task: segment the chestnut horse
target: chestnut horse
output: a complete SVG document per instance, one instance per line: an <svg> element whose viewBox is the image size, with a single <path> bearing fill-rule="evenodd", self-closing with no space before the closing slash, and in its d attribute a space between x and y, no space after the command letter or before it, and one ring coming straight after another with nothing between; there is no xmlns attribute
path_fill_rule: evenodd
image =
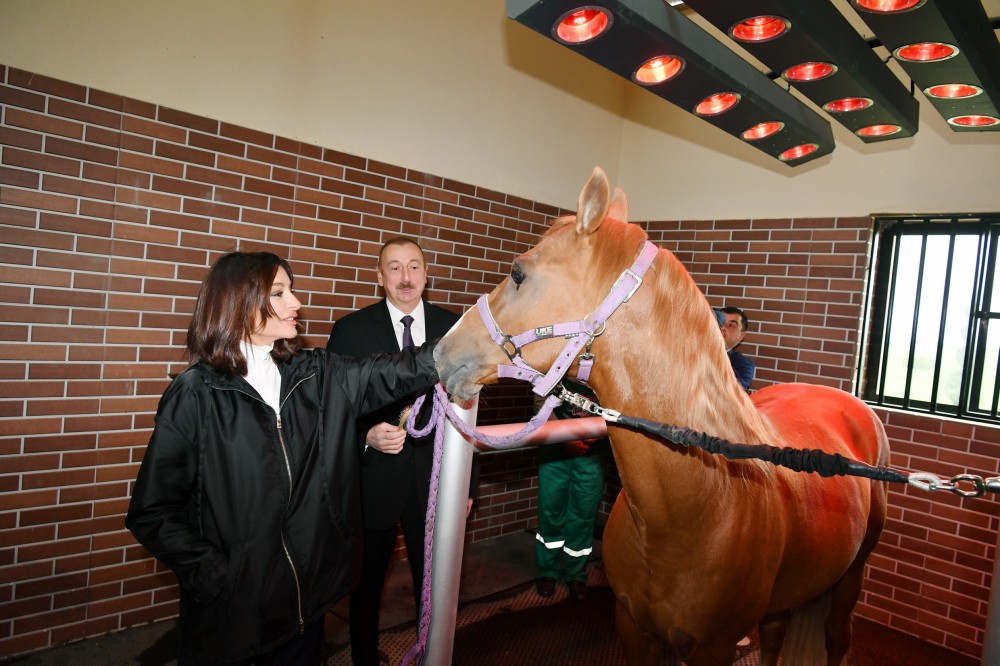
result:
<svg viewBox="0 0 1000 666"><path fill-rule="evenodd" d="M886 514L886 482L847 476L824 478L752 460L731 461L695 448L682 448L609 423L609 435L623 488L610 514L603 537L603 562L616 599L616 625L630 665L660 665L665 641L690 666L730 666L735 658L737 641L757 627L763 664L797 666L844 664L850 646L852 613L862 587L865 561L878 542ZM820 449L877 466L888 463L888 444L882 425L869 407L845 392L822 386L802 384L774 385L747 396L734 377L715 315L687 271L670 251L659 248L641 286L610 317L591 345L595 360L588 380L603 406L633 416L692 428L733 442ZM612 285L646 245L646 232L627 221L627 202L619 188L612 199L605 174L597 167L581 192L577 214L556 219L537 246L514 261L510 274L486 299L497 327L512 334L560 322L584 320L613 289ZM435 355L442 384L457 398L468 399L499 376L498 364L509 364L508 355L497 345L474 308L439 342ZM522 361L544 373L559 355L565 338L552 337L523 346Z"/></svg>

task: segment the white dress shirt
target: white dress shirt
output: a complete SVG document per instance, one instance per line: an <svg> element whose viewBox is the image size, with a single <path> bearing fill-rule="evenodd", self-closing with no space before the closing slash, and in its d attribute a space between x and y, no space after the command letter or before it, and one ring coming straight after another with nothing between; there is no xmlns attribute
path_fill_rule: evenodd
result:
<svg viewBox="0 0 1000 666"><path fill-rule="evenodd" d="M422 298L412 312L406 313L398 309L387 299L386 301L398 345L402 350L402 338L404 326L400 320L408 313L414 320L411 324L411 335L415 346L421 346L426 340L426 328L424 312L424 307Z"/></svg>
<svg viewBox="0 0 1000 666"><path fill-rule="evenodd" d="M257 346L245 341L241 341L241 349L247 361L248 372L245 378L264 400L269 405L274 409L276 413L280 414L280 391L281 377L276 364L271 356L272 346Z"/></svg>

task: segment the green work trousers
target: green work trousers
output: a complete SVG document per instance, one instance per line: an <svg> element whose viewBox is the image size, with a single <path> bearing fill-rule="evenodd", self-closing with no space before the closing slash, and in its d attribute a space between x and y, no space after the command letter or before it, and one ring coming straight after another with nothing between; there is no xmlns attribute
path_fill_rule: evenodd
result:
<svg viewBox="0 0 1000 666"><path fill-rule="evenodd" d="M598 442L584 455L569 455L562 443L541 446L539 450L538 495L538 526L536 536L536 561L539 576L550 577L567 583L587 580L586 563L592 551L596 518L603 492L605 462L604 447Z"/></svg>

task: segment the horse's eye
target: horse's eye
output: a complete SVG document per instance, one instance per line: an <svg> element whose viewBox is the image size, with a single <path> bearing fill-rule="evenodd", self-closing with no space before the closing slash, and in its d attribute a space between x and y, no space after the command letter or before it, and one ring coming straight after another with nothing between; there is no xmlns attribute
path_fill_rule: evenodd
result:
<svg viewBox="0 0 1000 666"><path fill-rule="evenodd" d="M515 285L521 285L526 277L524 273L519 269L515 266L513 266L510 273L511 278Z"/></svg>

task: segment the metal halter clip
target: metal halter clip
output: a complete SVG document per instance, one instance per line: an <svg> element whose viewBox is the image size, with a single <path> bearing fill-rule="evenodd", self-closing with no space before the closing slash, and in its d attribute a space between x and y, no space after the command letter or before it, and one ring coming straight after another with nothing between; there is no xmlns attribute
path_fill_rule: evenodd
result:
<svg viewBox="0 0 1000 666"><path fill-rule="evenodd" d="M621 413L615 410L604 408L583 396L573 392L560 385L554 392L557 398L578 408L583 411L603 418L609 422L615 423L619 420Z"/></svg>

